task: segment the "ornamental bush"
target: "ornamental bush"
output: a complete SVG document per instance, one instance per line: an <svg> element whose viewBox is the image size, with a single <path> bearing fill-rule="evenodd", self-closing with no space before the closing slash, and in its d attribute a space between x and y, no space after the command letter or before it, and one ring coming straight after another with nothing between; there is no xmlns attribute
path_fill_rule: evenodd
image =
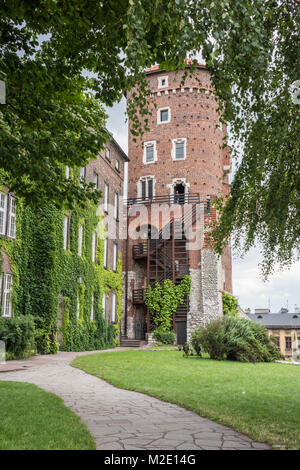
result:
<svg viewBox="0 0 300 470"><path fill-rule="evenodd" d="M155 340L159 343L173 345L175 341L175 332L173 331L164 331L163 329L159 328L157 328L157 329L153 331L153 336Z"/></svg>
<svg viewBox="0 0 300 470"><path fill-rule="evenodd" d="M200 347L210 355L211 359L222 360L224 359L243 362L270 362L282 357L279 349L268 335L267 330L261 325L244 318L240 318L229 314L220 319L216 320L210 323L205 327L198 328L192 335L192 343L194 348Z"/></svg>
<svg viewBox="0 0 300 470"><path fill-rule="evenodd" d="M20 316L7 318L0 318L0 340L4 341L6 348L6 359L21 359L29 356L35 353L35 343L34 339L35 335L35 328L34 317L30 315L24 315Z"/></svg>

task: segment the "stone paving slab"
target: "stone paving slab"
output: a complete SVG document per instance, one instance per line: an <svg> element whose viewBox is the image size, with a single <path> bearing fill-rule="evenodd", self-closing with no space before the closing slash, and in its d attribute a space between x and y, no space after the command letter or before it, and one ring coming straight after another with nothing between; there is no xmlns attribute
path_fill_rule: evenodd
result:
<svg viewBox="0 0 300 470"><path fill-rule="evenodd" d="M270 446L252 441L251 439L229 428L202 417L190 411L173 404L167 403L141 393L119 389L96 377L70 366L70 362L78 355L95 353L60 353L56 355L40 356L23 361L19 366L26 364L27 368L11 372L3 371L0 375L0 380L28 382L35 384L45 390L54 393L62 398L67 406L79 415L88 427L96 442L97 449L102 450L247 450L269 450ZM11 361L17 363L21 361Z"/></svg>

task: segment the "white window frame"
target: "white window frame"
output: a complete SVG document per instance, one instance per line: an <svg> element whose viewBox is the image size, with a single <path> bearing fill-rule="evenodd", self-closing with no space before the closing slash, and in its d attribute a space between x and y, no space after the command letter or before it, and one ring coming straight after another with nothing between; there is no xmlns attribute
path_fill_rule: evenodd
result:
<svg viewBox="0 0 300 470"><path fill-rule="evenodd" d="M152 200L155 196L155 185L156 181L154 177L155 176L143 176L142 178L141 176L137 184L139 186L137 187L138 193L138 198L142 199L142 182L145 181L146 183L146 192L145 199L146 201L149 197L149 193L148 188L149 190L148 181L151 180L152 180L153 184L152 185L152 190L153 194L152 195Z"/></svg>
<svg viewBox="0 0 300 470"><path fill-rule="evenodd" d="M172 159L175 161L181 161L186 160L186 154L187 138L175 138L177 139L172 139L172 152L171 150ZM179 143L184 143L184 158L176 158L176 144Z"/></svg>
<svg viewBox="0 0 300 470"><path fill-rule="evenodd" d="M93 232L92 243L92 260L95 264L97 260L97 258L96 260L97 246L97 233L95 232Z"/></svg>
<svg viewBox="0 0 300 470"><path fill-rule="evenodd" d="M93 177L93 182L95 185L95 189L98 189L99 187L99 176L97 172L95 171L94 170Z"/></svg>
<svg viewBox="0 0 300 470"><path fill-rule="evenodd" d="M108 268L108 238L104 238L104 258L103 260L104 268Z"/></svg>
<svg viewBox="0 0 300 470"><path fill-rule="evenodd" d="M111 161L110 155L111 153L109 148L107 147L105 150L105 156L106 160Z"/></svg>
<svg viewBox="0 0 300 470"><path fill-rule="evenodd" d="M2 309L2 316L8 318L8 317L12 317L12 304L11 295L12 291L13 277L11 273L4 273L3 276L3 288ZM1 279L2 281L2 276Z"/></svg>
<svg viewBox="0 0 300 470"><path fill-rule="evenodd" d="M119 173L120 171L120 160L118 159L117 158L115 164L115 168Z"/></svg>
<svg viewBox="0 0 300 470"><path fill-rule="evenodd" d="M113 245L113 271L117 271L117 267L118 253L118 245L119 244L115 243Z"/></svg>
<svg viewBox="0 0 300 470"><path fill-rule="evenodd" d="M108 212L109 196L109 184L106 182L104 182L104 211L107 212Z"/></svg>
<svg viewBox="0 0 300 470"><path fill-rule="evenodd" d="M7 214L8 194L1 192L0 195L1 206L0 207L0 212L3 216L3 224L2 229L0 226L0 233L1 235L5 235L6 233L7 215ZM3 208L2 205L2 200L3 202Z"/></svg>
<svg viewBox="0 0 300 470"><path fill-rule="evenodd" d="M158 87L159 89L163 88L167 88L168 86L168 78L170 78L166 75L167 76L162 76L158 77ZM162 84L163 79L164 80L166 81L165 84Z"/></svg>
<svg viewBox="0 0 300 470"><path fill-rule="evenodd" d="M82 256L83 247L84 231L84 226L82 223L80 226L79 224L78 239L78 255L81 256Z"/></svg>
<svg viewBox="0 0 300 470"><path fill-rule="evenodd" d="M112 295L112 304L111 319L111 323L116 323L117 315L117 297L115 292L113 292Z"/></svg>
<svg viewBox="0 0 300 470"><path fill-rule="evenodd" d="M114 219L118 221L119 219L119 195L116 191L114 194Z"/></svg>
<svg viewBox="0 0 300 470"><path fill-rule="evenodd" d="M80 179L81 181L85 181L86 171L85 167L81 167L80 170Z"/></svg>
<svg viewBox="0 0 300 470"><path fill-rule="evenodd" d="M17 203L15 198L10 196L9 201L8 221L8 231L7 236L11 238L16 238L16 205Z"/></svg>
<svg viewBox="0 0 300 470"><path fill-rule="evenodd" d="M145 164L145 165L153 163L157 161L157 154L156 141L148 141L143 143L143 164ZM153 145L153 160L149 161L147 161L147 148L152 147Z"/></svg>
<svg viewBox="0 0 300 470"><path fill-rule="evenodd" d="M95 321L96 320L95 303L95 295L93 292L92 294L91 311L91 318L90 316L91 321Z"/></svg>
<svg viewBox="0 0 300 470"><path fill-rule="evenodd" d="M69 221L69 217L65 215L64 217L63 234L63 246L66 251L68 248L68 237Z"/></svg>
<svg viewBox="0 0 300 470"><path fill-rule="evenodd" d="M103 313L102 313L105 320L106 316L106 293L103 293L102 296L102 307Z"/></svg>
<svg viewBox="0 0 300 470"><path fill-rule="evenodd" d="M171 108L169 107L162 107L157 110L157 124L166 124L170 122L171 120ZM168 120L166 121L161 121L161 112L163 111L168 111Z"/></svg>
<svg viewBox="0 0 300 470"><path fill-rule="evenodd" d="M79 295L77 295L77 300L76 315L77 319L81 318L80 317L80 302Z"/></svg>
<svg viewBox="0 0 300 470"><path fill-rule="evenodd" d="M69 166L66 166L65 169L65 175L66 179L70 179L70 170Z"/></svg>

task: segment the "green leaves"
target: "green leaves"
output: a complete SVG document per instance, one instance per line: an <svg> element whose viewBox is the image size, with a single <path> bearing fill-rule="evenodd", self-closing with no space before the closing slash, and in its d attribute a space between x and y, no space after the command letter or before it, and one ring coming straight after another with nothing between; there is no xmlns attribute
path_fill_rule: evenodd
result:
<svg viewBox="0 0 300 470"><path fill-rule="evenodd" d="M168 279L163 282L163 284L156 282L154 289L149 285L147 289L145 302L151 314L152 314L154 323L163 331L170 331L172 323L172 318L176 311L178 306L183 303L185 298L190 292L191 281L189 276L186 274L180 284L174 285L172 281Z"/></svg>

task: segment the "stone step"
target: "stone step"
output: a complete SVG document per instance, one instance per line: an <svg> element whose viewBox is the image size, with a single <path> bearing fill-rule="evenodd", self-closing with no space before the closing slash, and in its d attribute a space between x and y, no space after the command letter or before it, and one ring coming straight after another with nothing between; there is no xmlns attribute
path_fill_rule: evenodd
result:
<svg viewBox="0 0 300 470"><path fill-rule="evenodd" d="M134 339L128 339L122 338L120 342L120 347L138 347L146 345L147 343L146 341Z"/></svg>

